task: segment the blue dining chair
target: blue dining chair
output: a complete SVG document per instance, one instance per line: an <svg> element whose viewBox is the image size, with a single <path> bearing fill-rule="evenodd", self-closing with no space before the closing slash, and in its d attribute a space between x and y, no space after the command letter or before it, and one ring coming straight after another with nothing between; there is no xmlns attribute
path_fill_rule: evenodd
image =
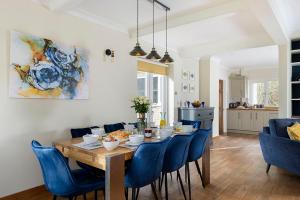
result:
<svg viewBox="0 0 300 200"><path fill-rule="evenodd" d="M165 152L170 139L166 138L165 140L158 142L146 142L139 145L135 152L131 161L127 168L125 178L125 183L126 189L125 191L126 199L128 199L128 188L132 188L132 200L137 200L139 191L139 188L149 185L151 185L152 190L156 199L158 199L154 182L158 179L162 170L164 159Z"/></svg>
<svg viewBox="0 0 300 200"><path fill-rule="evenodd" d="M166 200L168 200L168 182L167 175L168 173L177 172L177 176L179 179L180 184L184 197L186 200L186 196L181 177L179 170L182 167L186 164L189 148L193 135L191 134L183 134L181 135L175 135L170 141L167 147L164 159L163 167L162 172L162 180L160 184L160 188L163 183L164 180L165 182L165 188Z"/></svg>
<svg viewBox="0 0 300 200"><path fill-rule="evenodd" d="M81 169L77 170L71 170L64 157L56 148L52 147L46 147L42 146L38 141L33 140L31 145L32 149L39 161L42 171L44 182L46 187L53 195L53 200L56 200L57 197L63 197L68 198L71 200L79 195L83 195L84 199L86 200L86 193L93 191L101 190L105 190L105 178L101 178L93 176L85 170ZM95 199L97 199L97 194L95 191Z"/></svg>
<svg viewBox="0 0 300 200"><path fill-rule="evenodd" d="M109 124L105 124L104 127L104 129L106 133L110 133L118 130L123 130L124 128L125 123L122 122L122 123Z"/></svg>
<svg viewBox="0 0 300 200"><path fill-rule="evenodd" d="M70 130L72 138L79 138L87 134L92 134L91 129L96 128L100 128L97 126L91 126L93 127L81 128L74 128ZM76 161L77 165L83 169L87 170L93 174L97 176L102 175L105 173L104 171L89 165L83 163L78 161Z"/></svg>
<svg viewBox="0 0 300 200"><path fill-rule="evenodd" d="M200 129L201 125L201 121L197 121L185 120L181 120L183 126L184 125L193 125L193 128L198 129Z"/></svg>
<svg viewBox="0 0 300 200"><path fill-rule="evenodd" d="M192 134L193 136L193 138L190 144L190 145L187 158L186 167L186 171L184 171L188 174L186 176L188 180L189 199L191 199L191 191L190 174L189 163L194 162L195 164L202 183L203 188L205 187L204 184L202 174L199 165L198 161L202 156L205 150L205 149L207 142L208 139L210 135L210 131L208 130L199 129Z"/></svg>

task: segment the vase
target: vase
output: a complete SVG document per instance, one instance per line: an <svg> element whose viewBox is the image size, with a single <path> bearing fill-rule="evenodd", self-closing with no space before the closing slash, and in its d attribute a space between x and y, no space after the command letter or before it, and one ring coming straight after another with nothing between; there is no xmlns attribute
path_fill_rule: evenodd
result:
<svg viewBox="0 0 300 200"><path fill-rule="evenodd" d="M144 134L145 128L147 127L146 116L145 118L145 113L137 113L138 118L137 125L138 133L140 134Z"/></svg>

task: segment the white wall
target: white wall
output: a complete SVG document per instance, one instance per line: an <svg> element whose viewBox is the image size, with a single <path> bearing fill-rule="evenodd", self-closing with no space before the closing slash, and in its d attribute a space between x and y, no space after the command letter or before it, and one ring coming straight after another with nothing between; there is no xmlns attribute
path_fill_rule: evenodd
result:
<svg viewBox="0 0 300 200"><path fill-rule="evenodd" d="M127 35L116 32L82 20L76 17L50 12L28 0L2 0L0 4L0 124L0 156L1 160L0 197L40 185L42 181L39 166L30 148L31 139L36 139L49 146L53 141L70 137L68 130L72 127L83 127L93 125L101 125L108 122L131 121L135 119L134 111L130 107L130 100L136 93L136 68L135 59L129 56L129 52L135 43L129 40ZM9 44L9 30L15 30L55 40L71 45L76 45L90 51L90 72L90 95L89 100L61 100L39 99L13 99L8 97L8 88ZM111 48L116 50L116 63L103 63L102 53L105 48Z"/></svg>
<svg viewBox="0 0 300 200"><path fill-rule="evenodd" d="M213 135L214 137L219 135L219 80L223 80L224 95L223 99L224 111L223 110L224 127L223 125L224 132L227 132L227 112L229 92L229 83L228 79L230 71L222 65L218 59L211 57L206 58L201 58L199 66L199 97L201 101L205 101L208 106L214 107Z"/></svg>

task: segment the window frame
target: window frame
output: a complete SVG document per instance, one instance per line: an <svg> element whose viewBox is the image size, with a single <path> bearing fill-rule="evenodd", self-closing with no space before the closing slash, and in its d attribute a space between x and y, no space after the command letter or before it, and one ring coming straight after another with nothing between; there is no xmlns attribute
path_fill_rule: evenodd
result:
<svg viewBox="0 0 300 200"><path fill-rule="evenodd" d="M250 88L249 95L251 104L256 104L254 100L254 94L253 92L254 88L253 88L255 83L263 83L264 85L264 100L263 105L269 107L279 107L274 105L269 105L269 82L272 81L277 81L278 83L278 80L274 79L270 79L268 80L253 80L249 81ZM278 90L278 94L279 96L279 92ZM279 106L279 101L278 104Z"/></svg>

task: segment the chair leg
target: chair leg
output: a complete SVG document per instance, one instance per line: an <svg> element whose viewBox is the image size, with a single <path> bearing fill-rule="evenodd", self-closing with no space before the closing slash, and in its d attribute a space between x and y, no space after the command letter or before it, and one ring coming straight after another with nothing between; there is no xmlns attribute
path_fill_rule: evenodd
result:
<svg viewBox="0 0 300 200"><path fill-rule="evenodd" d="M128 200L128 188L125 188L125 199Z"/></svg>
<svg viewBox="0 0 300 200"><path fill-rule="evenodd" d="M202 175L198 161L195 161L196 167L201 180L203 188L205 188L203 177Z"/></svg>
<svg viewBox="0 0 300 200"><path fill-rule="evenodd" d="M189 163L186 163L187 174L188 184L189 199L190 200L191 200L191 189L190 174Z"/></svg>
<svg viewBox="0 0 300 200"><path fill-rule="evenodd" d="M158 198L155 185L154 183L151 183L152 192L153 192L155 199L156 200L158 200Z"/></svg>
<svg viewBox="0 0 300 200"><path fill-rule="evenodd" d="M186 196L185 192L182 181L181 176L179 170L177 170L177 175L178 173L180 185L184 196L184 199L186 200Z"/></svg>
<svg viewBox="0 0 300 200"><path fill-rule="evenodd" d="M159 184L159 191L163 190L162 189L162 186L164 179L165 174L162 174L160 183Z"/></svg>
<svg viewBox="0 0 300 200"><path fill-rule="evenodd" d="M172 172L170 173L171 181L173 180L172 177Z"/></svg>
<svg viewBox="0 0 300 200"><path fill-rule="evenodd" d="M57 196L55 194L53 197L53 200L56 200L57 198Z"/></svg>
<svg viewBox="0 0 300 200"><path fill-rule="evenodd" d="M83 199L86 200L87 200L85 192L83 195Z"/></svg>
<svg viewBox="0 0 300 200"><path fill-rule="evenodd" d="M73 200L73 197L70 197L67 199L72 200Z"/></svg>
<svg viewBox="0 0 300 200"><path fill-rule="evenodd" d="M97 190L95 190L94 195L95 195L94 199L97 200L98 198Z"/></svg>
<svg viewBox="0 0 300 200"><path fill-rule="evenodd" d="M135 200L139 200L138 199L140 188L137 188L136 196Z"/></svg>
<svg viewBox="0 0 300 200"><path fill-rule="evenodd" d="M165 175L165 190L166 200L168 200L168 184L167 177L167 173L165 173L164 177Z"/></svg>
<svg viewBox="0 0 300 200"><path fill-rule="evenodd" d="M267 164L266 171L267 175L268 174L271 166L271 164Z"/></svg>
<svg viewBox="0 0 300 200"><path fill-rule="evenodd" d="M188 172L187 166L188 162L185 166L185 183L187 183L187 170Z"/></svg>
<svg viewBox="0 0 300 200"><path fill-rule="evenodd" d="M132 200L135 200L136 194L136 189L134 188L132 188Z"/></svg>

